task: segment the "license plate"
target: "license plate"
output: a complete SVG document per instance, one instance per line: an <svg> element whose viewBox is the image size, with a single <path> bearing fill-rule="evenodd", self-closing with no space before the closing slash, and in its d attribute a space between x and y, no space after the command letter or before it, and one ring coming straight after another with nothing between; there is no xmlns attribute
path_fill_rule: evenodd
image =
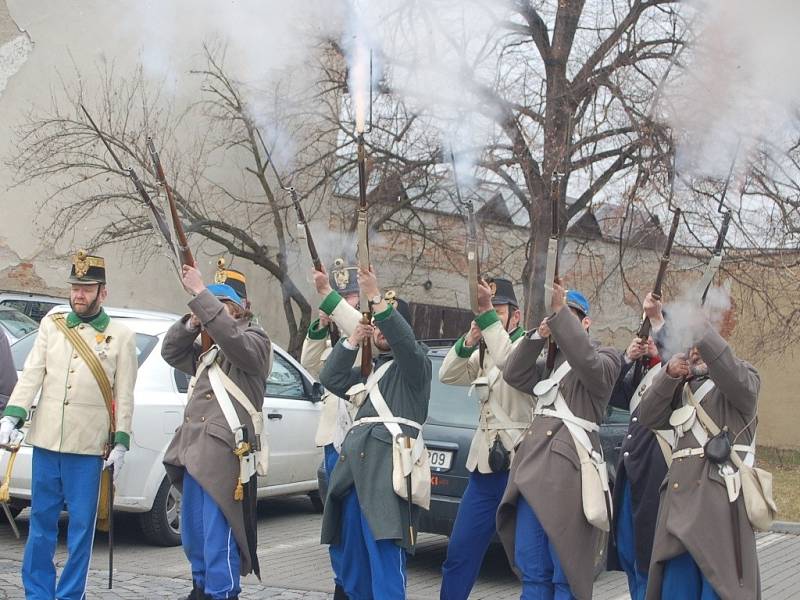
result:
<svg viewBox="0 0 800 600"><path fill-rule="evenodd" d="M443 472L449 470L452 464L453 452L443 450L427 449L431 471L438 472Z"/></svg>

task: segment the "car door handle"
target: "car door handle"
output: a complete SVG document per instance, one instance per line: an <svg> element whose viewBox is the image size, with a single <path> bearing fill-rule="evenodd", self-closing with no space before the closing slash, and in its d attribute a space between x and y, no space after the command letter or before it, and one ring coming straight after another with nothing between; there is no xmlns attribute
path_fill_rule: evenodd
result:
<svg viewBox="0 0 800 600"><path fill-rule="evenodd" d="M283 415L279 413L268 413L268 419L272 420L277 419L279 420L283 418Z"/></svg>

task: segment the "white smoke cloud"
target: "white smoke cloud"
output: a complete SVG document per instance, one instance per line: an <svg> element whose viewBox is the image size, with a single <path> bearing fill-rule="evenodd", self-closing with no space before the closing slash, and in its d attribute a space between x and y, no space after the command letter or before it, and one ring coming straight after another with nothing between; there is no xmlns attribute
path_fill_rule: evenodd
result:
<svg viewBox="0 0 800 600"><path fill-rule="evenodd" d="M728 286L710 288L705 302L701 307L702 292L694 284L683 289L676 301L665 304L664 311L667 317L666 336L663 341L664 349L663 353L664 357L669 357L676 353L686 353L699 341L706 327L706 323L710 323L715 329L720 330L727 312L732 307L730 291Z"/></svg>
<svg viewBox="0 0 800 600"><path fill-rule="evenodd" d="M692 27L694 43L682 58L689 61L687 69L665 96L669 118L681 143L679 151L679 170L694 175L725 179L741 139L737 170L744 169L748 154L756 145L765 140L778 145L796 132L795 113L800 101L800 74L793 62L800 53L800 38L797 34L797 24L800 20L800 4L792 0L771 0L767 2L750 2L746 0L701 0L696 3L697 16Z"/></svg>

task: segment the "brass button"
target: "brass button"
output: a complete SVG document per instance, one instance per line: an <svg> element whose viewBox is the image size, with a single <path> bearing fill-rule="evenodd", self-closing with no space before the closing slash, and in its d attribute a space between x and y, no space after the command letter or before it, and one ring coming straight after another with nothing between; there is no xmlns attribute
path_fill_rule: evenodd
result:
<svg viewBox="0 0 800 600"><path fill-rule="evenodd" d="M73 355L73 359L77 359L78 358L78 354L76 353L74 354Z"/></svg>
<svg viewBox="0 0 800 600"><path fill-rule="evenodd" d="M624 457L628 457L630 453L627 451L626 450L623 454Z"/></svg>
<svg viewBox="0 0 800 600"><path fill-rule="evenodd" d="M205 395L206 399L210 399L212 398L212 394L210 393L206 393Z"/></svg>
<svg viewBox="0 0 800 600"><path fill-rule="evenodd" d="M76 373L75 372L75 369L70 369L69 373L72 374Z"/></svg>
<svg viewBox="0 0 800 600"><path fill-rule="evenodd" d="M364 458L365 457L365 453L363 452L360 453L361 458Z"/></svg>
<svg viewBox="0 0 800 600"><path fill-rule="evenodd" d="M71 389L72 385L71 387L71 384L69 384L65 387L68 389Z"/></svg>
<svg viewBox="0 0 800 600"><path fill-rule="evenodd" d="M64 405L69 405L69 401L67 400L65 400L64 403Z"/></svg>
<svg viewBox="0 0 800 600"><path fill-rule="evenodd" d="M201 422L204 422L205 421L205 417L203 416L201 416L200 419Z"/></svg>
<svg viewBox="0 0 800 600"><path fill-rule="evenodd" d="M638 417L634 417L631 419L633 423L638 422Z"/></svg>
<svg viewBox="0 0 800 600"><path fill-rule="evenodd" d="M627 439L631 439L632 438L632 434L628 434L627 437Z"/></svg>
<svg viewBox="0 0 800 600"><path fill-rule="evenodd" d="M552 430L547 430L546 434L549 438L550 435L551 437L553 433Z"/></svg>
<svg viewBox="0 0 800 600"><path fill-rule="evenodd" d="M679 484L680 483L676 482L674 483L673 484L673 489L677 489L679 488Z"/></svg>

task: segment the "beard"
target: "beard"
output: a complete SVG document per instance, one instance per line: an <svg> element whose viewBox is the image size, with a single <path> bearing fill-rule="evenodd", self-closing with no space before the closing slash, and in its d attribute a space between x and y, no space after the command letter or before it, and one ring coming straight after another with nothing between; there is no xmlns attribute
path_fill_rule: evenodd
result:
<svg viewBox="0 0 800 600"><path fill-rule="evenodd" d="M372 342L375 347L381 352L387 352L391 350L389 345L385 338L379 341L377 339L373 338Z"/></svg>
<svg viewBox="0 0 800 600"><path fill-rule="evenodd" d="M77 307L70 299L70 306L73 311L76 314L82 317L87 317L95 315L99 312L99 290L98 293L93 300L89 304L84 307Z"/></svg>
<svg viewBox="0 0 800 600"><path fill-rule="evenodd" d="M704 363L700 363L698 364L694 364L690 366L690 371L693 377L703 377L708 375L708 366Z"/></svg>

